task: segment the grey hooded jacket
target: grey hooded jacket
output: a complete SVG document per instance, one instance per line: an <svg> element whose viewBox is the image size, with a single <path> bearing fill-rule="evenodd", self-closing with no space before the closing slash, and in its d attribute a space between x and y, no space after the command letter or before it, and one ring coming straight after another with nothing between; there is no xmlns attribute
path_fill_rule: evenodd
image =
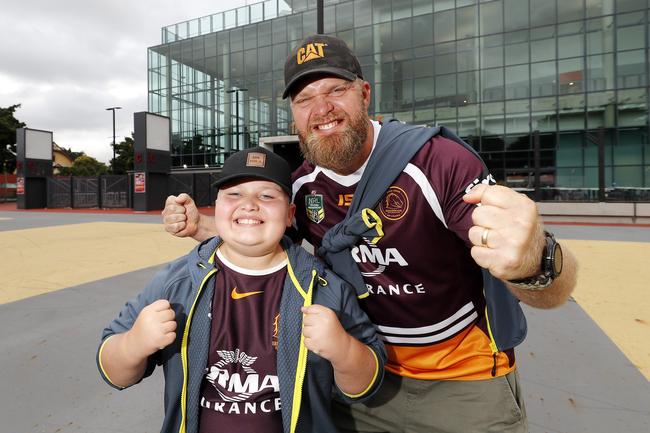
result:
<svg viewBox="0 0 650 433"><path fill-rule="evenodd" d="M375 148L356 188L353 200L344 219L325 233L318 253L336 273L354 287L359 297L365 296L367 290L361 274L350 253L350 248L356 245L362 237L373 239L379 235L370 215L366 214L366 209L374 209L388 188L420 148L434 136L440 136L456 142L480 159L479 155L466 143L444 126L430 127L411 126L392 119L382 125ZM518 300L507 288L504 283L483 269L483 288L487 305L486 312L489 336L493 352L510 349L522 343L527 333L527 322Z"/></svg>
<svg viewBox="0 0 650 433"><path fill-rule="evenodd" d="M366 314L359 307L353 290L337 276L324 268L322 262L286 238L281 242L288 256L288 271L281 300L277 363L284 432L289 433L329 433L337 431L330 415L330 402L332 395L345 402L361 401L373 395L382 381L386 355L385 350ZM214 253L222 241L218 238L212 238L201 243L186 256L176 260L159 272L140 295L126 304L117 318L104 329L97 355L97 364L101 375L108 384L119 389L106 374L101 364L101 352L105 341L113 335L130 329L142 308L158 299L168 299L175 312L178 326L176 342L150 356L144 377L150 376L156 365L162 365L165 378L164 418L161 433L198 433L200 390L208 357L211 323L208 317L214 290L214 276L219 270L214 264ZM362 394L354 396L345 395L335 386L331 363L307 350L302 341L302 315L300 307L319 303L335 311L342 325L347 332L371 348L377 360L376 373L372 383Z"/></svg>

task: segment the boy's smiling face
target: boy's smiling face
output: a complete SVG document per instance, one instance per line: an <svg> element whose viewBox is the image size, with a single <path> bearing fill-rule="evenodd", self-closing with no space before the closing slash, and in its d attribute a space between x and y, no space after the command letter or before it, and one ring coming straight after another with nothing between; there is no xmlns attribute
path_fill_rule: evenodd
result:
<svg viewBox="0 0 650 433"><path fill-rule="evenodd" d="M279 243L287 227L291 226L295 211L295 206L290 203L288 196L277 183L263 180L243 179L225 185L219 190L215 206L215 222L218 234L224 241L221 249L230 260L247 257L261 257L274 254L282 251Z"/></svg>

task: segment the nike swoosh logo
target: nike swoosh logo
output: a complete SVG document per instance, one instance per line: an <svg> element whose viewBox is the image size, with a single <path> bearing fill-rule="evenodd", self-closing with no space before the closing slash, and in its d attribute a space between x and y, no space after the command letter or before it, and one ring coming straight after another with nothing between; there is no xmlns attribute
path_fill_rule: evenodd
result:
<svg viewBox="0 0 650 433"><path fill-rule="evenodd" d="M263 293L263 291L246 292L242 293L237 292L237 288L236 287L232 290L231 294L231 298L235 300L241 299L254 295Z"/></svg>

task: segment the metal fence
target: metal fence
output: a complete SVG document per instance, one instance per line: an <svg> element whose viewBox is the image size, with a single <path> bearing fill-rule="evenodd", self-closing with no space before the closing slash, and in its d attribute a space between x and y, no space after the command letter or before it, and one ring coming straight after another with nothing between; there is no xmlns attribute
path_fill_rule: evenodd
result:
<svg viewBox="0 0 650 433"><path fill-rule="evenodd" d="M72 177L72 187L73 191L72 198L72 207L77 208L90 208L99 207L99 190L98 186L99 184L98 177Z"/></svg>
<svg viewBox="0 0 650 433"><path fill-rule="evenodd" d="M125 175L106 175L100 177L101 208L125 208L129 207L129 194L130 190L129 185L129 178Z"/></svg>
<svg viewBox="0 0 650 433"><path fill-rule="evenodd" d="M49 177L47 180L47 208L61 208L72 207L71 181L71 177Z"/></svg>
<svg viewBox="0 0 650 433"><path fill-rule="evenodd" d="M127 208L131 206L130 195L131 189L128 175L103 175L98 177L79 177L75 176L47 178L47 208Z"/></svg>

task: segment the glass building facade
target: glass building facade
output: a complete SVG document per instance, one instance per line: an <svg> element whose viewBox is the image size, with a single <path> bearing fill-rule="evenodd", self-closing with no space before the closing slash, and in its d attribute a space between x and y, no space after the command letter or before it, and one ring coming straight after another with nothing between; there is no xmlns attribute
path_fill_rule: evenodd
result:
<svg viewBox="0 0 650 433"><path fill-rule="evenodd" d="M343 38L359 57L366 80L372 84L371 117L382 120L393 117L415 124L442 124L454 130L480 153L498 182L535 194L538 200L650 200L650 149L648 112L649 82L649 0L360 0L348 1L324 0L324 32ZM289 101L282 100L284 63L293 46L317 29L316 0L271 0L165 27L162 31L162 43L148 51L149 111L172 118L173 165L191 167L218 166L230 151L256 144L260 137L293 134Z"/></svg>

